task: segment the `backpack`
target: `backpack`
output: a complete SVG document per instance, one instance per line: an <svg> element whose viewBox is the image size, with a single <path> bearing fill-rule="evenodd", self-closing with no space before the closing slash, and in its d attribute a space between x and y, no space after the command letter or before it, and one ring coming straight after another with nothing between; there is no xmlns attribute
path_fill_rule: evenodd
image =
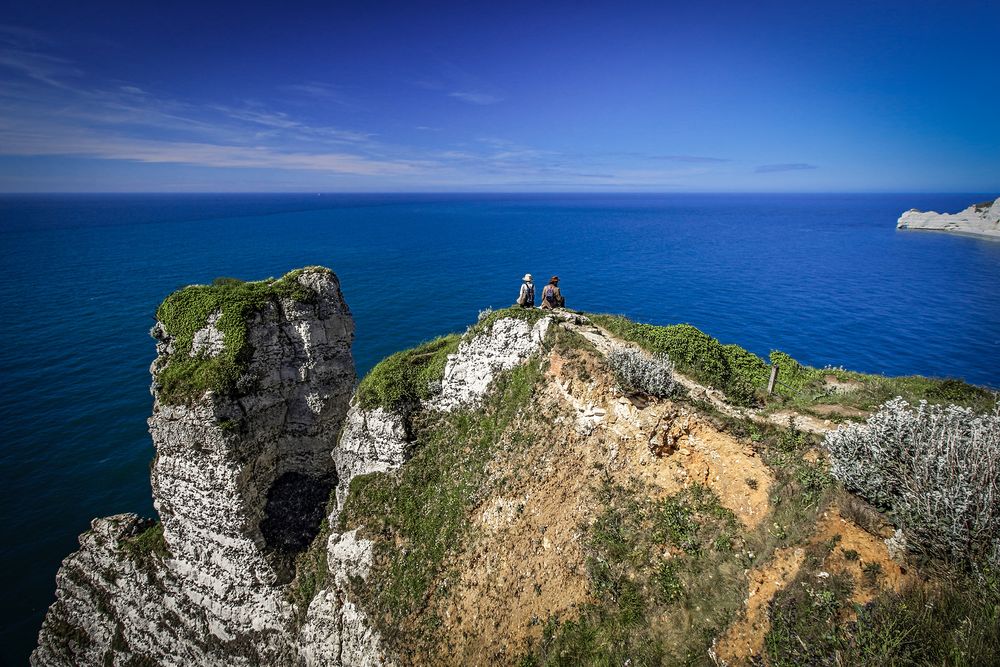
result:
<svg viewBox="0 0 1000 667"><path fill-rule="evenodd" d="M556 298L555 294L554 287L550 284L543 289L543 293L542 298L552 304L556 304Z"/></svg>
<svg viewBox="0 0 1000 667"><path fill-rule="evenodd" d="M519 296L517 303L522 306L534 305L534 285L525 283L524 286L526 289L523 296Z"/></svg>

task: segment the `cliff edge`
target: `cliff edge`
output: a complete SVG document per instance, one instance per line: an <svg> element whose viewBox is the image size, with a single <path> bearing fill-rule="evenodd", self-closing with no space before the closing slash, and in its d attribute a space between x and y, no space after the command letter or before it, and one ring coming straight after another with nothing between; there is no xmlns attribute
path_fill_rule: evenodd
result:
<svg viewBox="0 0 1000 667"><path fill-rule="evenodd" d="M162 524L130 514L95 520L80 540L81 549L64 560L57 576L57 599L45 617L32 665L162 664L171 665L293 664L295 660L294 610L282 588L294 577L294 559L319 531L326 499L338 480L330 449L344 422L355 377L351 348L355 327L335 274L317 266L290 273L281 279L251 283L229 280L178 290L160 306L153 331L159 353L151 368L154 404L149 426L156 452L151 468L154 502Z"/></svg>
<svg viewBox="0 0 1000 667"><path fill-rule="evenodd" d="M993 238L1000 238L1000 197L992 202L988 201L973 205L956 214L945 214L932 211L924 212L912 209L903 213L897 221L897 229L914 229L944 231L962 234Z"/></svg>
<svg viewBox="0 0 1000 667"><path fill-rule="evenodd" d="M385 358L356 385L350 350L355 328L334 273L314 266L254 284L228 280L176 291L158 308L150 428L157 454L150 469L159 522L127 514L96 520L58 572L56 597L41 630L32 665L292 665L298 666L652 664L864 664L870 654L903 664L942 664L958 653L981 665L1000 645L1000 625L983 621L1000 608L1000 536L995 462L1000 459L1000 414L994 393L958 381L886 377L803 365L777 350L766 360L687 325L655 326L613 316L518 308L484 312L464 333L447 335ZM962 473L928 477L920 447L886 448L924 435L932 446L943 425L955 433L942 439ZM912 555L933 555L987 569L939 584ZM765 394L768 377L779 366L781 383ZM910 465L921 475L897 480ZM896 491L921 488L913 499Z"/></svg>

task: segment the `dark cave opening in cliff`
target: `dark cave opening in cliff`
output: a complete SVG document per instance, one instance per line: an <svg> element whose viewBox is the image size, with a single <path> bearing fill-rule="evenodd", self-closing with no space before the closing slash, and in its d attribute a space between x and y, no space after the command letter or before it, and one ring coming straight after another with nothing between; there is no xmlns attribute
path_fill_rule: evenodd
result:
<svg viewBox="0 0 1000 667"><path fill-rule="evenodd" d="M319 532L331 491L336 483L336 479L328 477L315 477L296 472L289 472L280 476L269 489L260 530L268 547L286 554L298 553L307 548Z"/></svg>

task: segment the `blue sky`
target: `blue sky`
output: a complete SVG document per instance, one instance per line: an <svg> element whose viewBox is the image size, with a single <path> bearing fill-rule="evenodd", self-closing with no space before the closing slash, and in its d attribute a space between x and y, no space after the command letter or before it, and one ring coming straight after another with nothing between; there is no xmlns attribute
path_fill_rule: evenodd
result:
<svg viewBox="0 0 1000 667"><path fill-rule="evenodd" d="M660 191L1000 191L1000 2L769 2L465 3L293 2L256 7L243 2L5 2L0 21L0 191Z"/></svg>

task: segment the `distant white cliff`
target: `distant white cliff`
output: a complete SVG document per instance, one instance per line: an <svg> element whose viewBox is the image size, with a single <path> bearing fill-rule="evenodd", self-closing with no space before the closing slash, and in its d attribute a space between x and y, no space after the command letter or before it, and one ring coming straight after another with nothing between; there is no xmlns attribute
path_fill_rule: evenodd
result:
<svg viewBox="0 0 1000 667"><path fill-rule="evenodd" d="M903 213L897 221L897 229L917 229L942 231L1000 239L1000 197L995 200L975 204L956 214L943 214L932 211L924 212L912 209Z"/></svg>

